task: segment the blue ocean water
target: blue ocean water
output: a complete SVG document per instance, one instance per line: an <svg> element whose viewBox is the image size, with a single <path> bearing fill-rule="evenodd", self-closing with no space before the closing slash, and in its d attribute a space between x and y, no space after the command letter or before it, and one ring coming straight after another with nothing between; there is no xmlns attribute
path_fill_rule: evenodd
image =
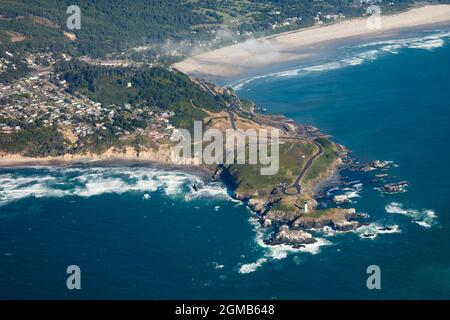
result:
<svg viewBox="0 0 450 320"><path fill-rule="evenodd" d="M360 232L344 234L322 234L320 245L297 251L284 247L268 248L261 244L261 232L244 206L230 199L220 184L206 183L194 175L143 167L111 168L93 167L0 169L0 298L84 298L209 299L213 298L312 299L450 298L450 199L449 141L450 137L450 40L447 33L419 33L413 38L380 41L340 49L335 59L247 81L238 87L240 95L266 107L269 112L284 114L300 122L315 125L351 150L358 161L383 160L394 161L387 178L374 178L381 172L363 173L344 171L341 178L348 184L329 191L329 195L344 194L353 202L347 205L369 214L371 224ZM82 289L71 291L66 288L66 267L74 264L80 266L82 273ZM385 195L374 188L391 181L407 180L410 185L405 194ZM366 269L370 264L381 267L381 290L368 290ZM201 186L199 193L190 190L192 182ZM391 232L380 232L378 226L391 226ZM366 232L375 233L374 239L361 237Z"/></svg>

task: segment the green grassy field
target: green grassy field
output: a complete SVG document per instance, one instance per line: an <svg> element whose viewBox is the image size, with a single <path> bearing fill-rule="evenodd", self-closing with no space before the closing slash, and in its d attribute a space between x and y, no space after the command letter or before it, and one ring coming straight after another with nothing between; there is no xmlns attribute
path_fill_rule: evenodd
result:
<svg viewBox="0 0 450 320"><path fill-rule="evenodd" d="M269 192L276 186L283 183L287 185L291 185L308 160L313 154L315 151L315 147L311 142L303 141L301 142L289 142L280 145L280 163L278 172L274 175L263 176L260 172L262 165L252 165L248 164L242 165L231 165L230 170L231 174L236 177L238 185L237 190L238 192L247 193L253 193L257 191L262 191Z"/></svg>
<svg viewBox="0 0 450 320"><path fill-rule="evenodd" d="M338 157L336 151L336 147L331 141L327 139L322 138L317 141L322 145L323 149L323 154L316 159L315 160L310 168L303 178L302 184L306 184L311 181L319 177L322 173L327 171Z"/></svg>

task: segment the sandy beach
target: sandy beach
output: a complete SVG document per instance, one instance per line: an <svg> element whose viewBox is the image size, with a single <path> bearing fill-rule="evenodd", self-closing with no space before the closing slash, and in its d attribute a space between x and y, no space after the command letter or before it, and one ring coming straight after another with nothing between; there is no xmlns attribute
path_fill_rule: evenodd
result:
<svg viewBox="0 0 450 320"><path fill-rule="evenodd" d="M357 18L319 27L314 27L263 38L250 40L237 44L215 50L192 57L172 66L185 73L205 78L232 77L240 75L251 69L278 63L305 59L313 53L308 53L306 49L310 49L319 44L348 38L381 35L390 32L403 29L450 22L450 5L430 5L413 9L406 12L381 17L381 29L369 28L368 23L368 17Z"/></svg>

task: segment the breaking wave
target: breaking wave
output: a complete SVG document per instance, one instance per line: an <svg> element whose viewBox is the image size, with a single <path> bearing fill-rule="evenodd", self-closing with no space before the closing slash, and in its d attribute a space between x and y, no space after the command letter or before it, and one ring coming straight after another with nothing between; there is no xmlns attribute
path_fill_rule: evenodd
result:
<svg viewBox="0 0 450 320"><path fill-rule="evenodd" d="M450 38L450 32L440 32L428 36L420 37L416 37L403 39L387 40L377 41L359 45L355 48L381 47L381 50L384 51L394 53L398 53L398 50L406 48L415 49L421 49L430 51L441 47L445 45L447 39Z"/></svg>
<svg viewBox="0 0 450 320"><path fill-rule="evenodd" d="M432 210L428 209L419 210L415 209L406 209L401 203L393 202L385 206L386 212L392 214L399 214L407 216L412 218L412 222L417 224L425 228L431 228L436 222L437 217L436 213Z"/></svg>
<svg viewBox="0 0 450 320"><path fill-rule="evenodd" d="M388 225L384 223L380 222L372 222L374 223L367 224L360 227L355 230L343 231L337 231L330 227L326 226L320 229L316 229L315 232L320 232L323 236L328 237L334 237L340 235L352 233L357 234L360 238L365 239L375 239L378 235L382 234L386 234L401 233L401 229L400 229L399 225Z"/></svg>
<svg viewBox="0 0 450 320"><path fill-rule="evenodd" d="M356 232L361 238L366 239L374 239L380 234L387 234L400 233L401 231L399 226L398 225L394 225L386 226L379 223L372 223L361 227L356 230Z"/></svg>
<svg viewBox="0 0 450 320"><path fill-rule="evenodd" d="M255 217L250 217L249 222L253 225L256 235L255 240L258 246L263 249L264 253L263 257L261 257L254 262L240 265L238 272L242 274L252 273L262 266L267 262L272 261L285 259L289 254L296 253L305 253L316 254L320 253L321 247L331 245L331 242L323 238L316 238L317 242L311 244L307 244L303 247L298 249L288 245L267 245L264 241L268 233L261 226Z"/></svg>
<svg viewBox="0 0 450 320"><path fill-rule="evenodd" d="M186 201L197 198L228 198L226 189L219 183L206 183L199 177L187 173L167 171L153 168L53 168L34 170L18 170L0 175L0 206L29 197L40 198L63 197L68 196L91 197L106 194L122 194L132 192L141 192L146 194L159 191L168 196L183 196ZM191 186L195 184L199 187L197 191L193 190Z"/></svg>
<svg viewBox="0 0 450 320"><path fill-rule="evenodd" d="M363 185L362 183L357 183L350 187L345 188L341 189L337 188L330 189L327 193L328 197L334 194L333 200L334 202L339 204L344 203L352 203L355 201L351 199L357 198L361 198L360 193L362 189Z"/></svg>
<svg viewBox="0 0 450 320"><path fill-rule="evenodd" d="M255 271L266 262L267 262L267 259L265 258L261 258L256 261L256 262L244 264L240 266L239 271L239 273L244 274L246 274L251 273Z"/></svg>
<svg viewBox="0 0 450 320"><path fill-rule="evenodd" d="M440 32L426 36L401 39L376 41L355 46L341 48L345 51L349 53L341 59L316 65L308 66L285 71L278 72L243 80L233 86L234 90L240 90L247 84L256 80L264 78L279 77L294 77L319 72L329 71L354 66L360 65L366 62L375 60L380 57L386 54L396 54L405 49L417 49L431 51L443 47L450 38L450 32Z"/></svg>

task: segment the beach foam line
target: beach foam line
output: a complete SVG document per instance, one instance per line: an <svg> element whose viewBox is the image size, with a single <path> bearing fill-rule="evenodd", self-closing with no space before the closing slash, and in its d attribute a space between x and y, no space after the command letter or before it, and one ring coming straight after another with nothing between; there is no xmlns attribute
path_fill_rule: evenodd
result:
<svg viewBox="0 0 450 320"><path fill-rule="evenodd" d="M434 44L435 47L440 47L444 44L446 39L450 38L450 32L446 31L440 31L442 32L437 32L430 35L426 35L421 37L416 37L397 39L388 40L384 40L369 42L355 46L354 48L380 47L382 48L386 46L393 46L399 48L416 48L429 50L432 48L427 44ZM426 45L422 47L418 44L423 44Z"/></svg>
<svg viewBox="0 0 450 320"><path fill-rule="evenodd" d="M332 62L324 64L303 68L302 71L311 72L318 72L332 70L338 69L342 67L342 64L339 62Z"/></svg>
<svg viewBox="0 0 450 320"><path fill-rule="evenodd" d="M270 78L281 78L302 76L313 73L331 71L347 67L357 66L369 61L375 60L384 54L397 54L403 49L418 49L432 51L445 45L450 37L450 32L443 31L421 37L417 37L389 40L385 40L370 42L353 46L340 48L348 51L356 51L343 58L333 61L321 63L322 64L294 68L294 69L257 76L239 81L237 84L231 85L235 91L243 89L248 84L259 79ZM359 52L358 49L364 49Z"/></svg>
<svg viewBox="0 0 450 320"><path fill-rule="evenodd" d="M247 84L256 80L266 78L274 74L269 74L267 75L256 76L246 79L244 79L237 82L239 83L232 85L234 84L228 85L230 86L234 89L233 90L237 91L241 89Z"/></svg>
<svg viewBox="0 0 450 320"><path fill-rule="evenodd" d="M372 30L367 27L367 17L358 17L319 27L304 28L257 39L249 39L243 42L201 53L174 64L173 67L185 73L202 77L217 77L221 78L234 77L253 69L291 61L298 61L315 54L313 50L301 52L298 50L321 46L325 43L374 35L388 35L392 32L396 32L405 28L422 27L430 28L432 24L444 23L448 24L450 20L450 4L432 4L410 9L405 12L398 13L391 15L383 15L382 30Z"/></svg>

